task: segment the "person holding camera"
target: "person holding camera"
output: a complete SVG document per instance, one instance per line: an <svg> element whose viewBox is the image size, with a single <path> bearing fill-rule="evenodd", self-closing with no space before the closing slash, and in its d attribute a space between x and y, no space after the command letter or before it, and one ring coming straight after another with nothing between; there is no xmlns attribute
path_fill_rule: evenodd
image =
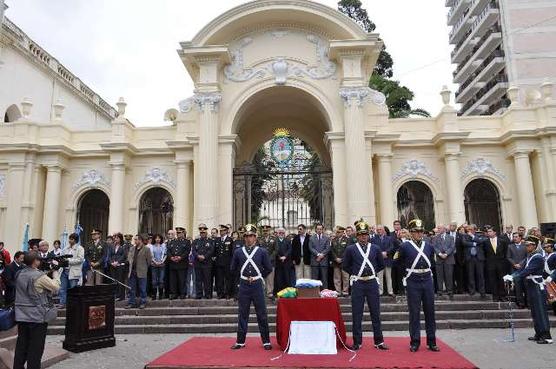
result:
<svg viewBox="0 0 556 369"><path fill-rule="evenodd" d="M18 272L16 280L15 318L18 325L18 336L15 351L13 369L23 369L26 363L26 369L40 369L43 354L48 323L56 318L57 310L52 302L52 295L58 293L60 286L60 282L51 278L39 269L41 260L36 252L29 252L24 257L24 263L26 267Z"/></svg>

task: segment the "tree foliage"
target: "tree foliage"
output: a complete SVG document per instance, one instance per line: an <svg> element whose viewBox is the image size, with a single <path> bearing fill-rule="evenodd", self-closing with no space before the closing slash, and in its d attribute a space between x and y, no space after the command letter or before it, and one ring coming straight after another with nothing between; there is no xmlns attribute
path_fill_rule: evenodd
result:
<svg viewBox="0 0 556 369"><path fill-rule="evenodd" d="M429 117L429 113L422 109L412 109L410 103L414 97L414 93L407 87L400 85L400 82L392 79L394 62L390 54L386 51L386 47L383 46L374 69L373 74L369 82L369 86L385 94L386 98L386 103L389 109L389 114L391 118L402 118L414 115ZM360 0L342 0L338 2L338 10L348 16L368 33L372 32L376 29L376 25L371 21L365 8L363 8Z"/></svg>

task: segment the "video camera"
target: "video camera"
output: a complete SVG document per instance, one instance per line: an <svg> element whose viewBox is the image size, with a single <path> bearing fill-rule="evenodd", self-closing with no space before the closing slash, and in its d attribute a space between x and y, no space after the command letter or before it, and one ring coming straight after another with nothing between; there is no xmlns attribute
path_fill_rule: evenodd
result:
<svg viewBox="0 0 556 369"><path fill-rule="evenodd" d="M67 254L69 255L48 256L45 258L41 258L41 264L39 268L39 270L44 271L42 272L47 272L51 270L57 270L61 268L69 266L68 265L68 261L66 260L72 257L72 255ZM57 265L56 265L53 261L57 261Z"/></svg>

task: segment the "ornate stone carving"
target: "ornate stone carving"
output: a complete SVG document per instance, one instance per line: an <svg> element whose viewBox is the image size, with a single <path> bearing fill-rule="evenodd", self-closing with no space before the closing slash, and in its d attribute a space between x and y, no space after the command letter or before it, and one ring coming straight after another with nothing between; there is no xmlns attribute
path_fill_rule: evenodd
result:
<svg viewBox="0 0 556 369"><path fill-rule="evenodd" d="M351 106L355 102L360 107L364 105L369 100L378 105L383 105L386 103L386 99L385 95L378 91L374 90L369 87L342 87L339 92L340 96L344 101L346 105Z"/></svg>
<svg viewBox="0 0 556 369"><path fill-rule="evenodd" d="M276 29L268 32L274 40L295 33L300 33L305 35L307 41L315 45L315 49L317 61L317 66L309 66L297 60L288 60L283 56L276 56L269 61L254 68L245 68L243 53L244 49L253 42L253 37L249 36L241 39L230 47L231 60L231 64L226 66L224 70L225 77L229 80L235 82L244 82L256 78L262 78L268 75L275 76L277 84L282 85L287 82L287 78L304 76L314 79L324 79L331 78L335 75L337 67L335 63L329 59L328 50L328 43L317 35L304 33L305 32Z"/></svg>
<svg viewBox="0 0 556 369"><path fill-rule="evenodd" d="M416 178L419 176L423 176L435 181L438 180L427 167L425 163L419 160L412 159L408 161L402 165L401 169L399 170L393 175L392 180L394 182L404 177Z"/></svg>
<svg viewBox="0 0 556 369"><path fill-rule="evenodd" d="M95 169L90 170L86 171L81 175L80 179L75 182L73 186L74 191L83 186L94 188L98 188L102 185L109 186L110 182L106 178L101 172Z"/></svg>
<svg viewBox="0 0 556 369"><path fill-rule="evenodd" d="M187 99L183 100L179 103L179 108L182 113L186 113L190 112L195 105L201 112L207 104L211 111L216 111L221 100L222 96L220 92L208 92L206 93L197 93L193 96Z"/></svg>
<svg viewBox="0 0 556 369"><path fill-rule="evenodd" d="M136 183L136 189L147 183L157 184L164 183L168 185L173 188L175 188L175 183L173 179L169 176L167 172L162 169L157 167L152 168L148 169L144 176L140 181Z"/></svg>
<svg viewBox="0 0 556 369"><path fill-rule="evenodd" d="M0 198L4 197L5 195L6 181L6 177L4 174L0 174Z"/></svg>
<svg viewBox="0 0 556 369"><path fill-rule="evenodd" d="M462 179L473 174L480 175L478 176L483 176L488 173L493 175L503 181L507 178L502 172L495 168L493 164L489 160L482 158L478 158L468 162L464 169L462 170L461 177Z"/></svg>

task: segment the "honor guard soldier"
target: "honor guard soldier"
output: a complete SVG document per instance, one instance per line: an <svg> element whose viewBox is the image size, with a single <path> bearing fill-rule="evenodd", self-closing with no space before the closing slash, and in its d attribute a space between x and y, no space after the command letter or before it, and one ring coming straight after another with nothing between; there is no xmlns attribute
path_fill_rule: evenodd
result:
<svg viewBox="0 0 556 369"><path fill-rule="evenodd" d="M545 283L550 283L556 280L556 254L554 251L554 246L555 240L550 238L545 238L544 245L543 243L543 248L545 252L545 272L547 276Z"/></svg>
<svg viewBox="0 0 556 369"><path fill-rule="evenodd" d="M249 224L245 226L244 241L245 239L245 246L235 250L232 258L231 269L235 271L239 270L240 279L238 297L238 327L236 343L230 348L234 350L244 348L248 326L250 307L252 302L255 308L258 326L262 341L265 350L271 350L272 348L270 341L268 319L265 299L264 286L264 279L272 272L272 267L267 250L257 245L257 229L255 225Z"/></svg>
<svg viewBox="0 0 556 369"><path fill-rule="evenodd" d="M351 298L353 326L353 350L359 350L362 344L362 320L363 318L365 299L369 308L372 323L375 348L382 350L387 350L389 349L384 342L381 326L380 313L380 301L378 273L384 269L384 261L380 248L376 245L372 245L369 241L369 226L365 221L361 221L356 225L357 243L349 245L346 249L343 256L342 267L345 272L351 275L350 280L352 291Z"/></svg>
<svg viewBox="0 0 556 369"><path fill-rule="evenodd" d="M185 299L187 289L186 288L186 278L188 266L188 256L191 250L191 243L185 236L185 229L182 227L176 227L176 238L168 241L167 250L167 256L169 267L169 279L170 293L169 298L174 299L178 297L181 299Z"/></svg>
<svg viewBox="0 0 556 369"><path fill-rule="evenodd" d="M331 249L331 258L333 266L333 278L335 290L342 296L349 294L349 274L342 269L343 260L346 248L350 243L350 239L345 235L346 228L337 225L336 230L336 236L332 242Z"/></svg>
<svg viewBox="0 0 556 369"><path fill-rule="evenodd" d="M550 331L550 323L546 306L547 294L542 274L545 269L545 260L543 256L537 249L539 238L530 234L525 242L528 255L523 269L512 274L509 280L516 279L520 279L524 280L535 331L534 336L527 338L531 341L534 341L539 344L552 344L553 342Z"/></svg>
<svg viewBox="0 0 556 369"><path fill-rule="evenodd" d="M440 350L436 343L436 329L434 299L434 285L431 267L434 254L434 247L423 239L424 228L422 220L416 219L409 222L408 227L411 234L411 239L401 244L398 251L399 262L406 268L406 274L403 280L403 284L407 289L407 300L409 313L410 351L414 352L418 351L420 344L420 313L422 304L425 317L426 334L428 350L436 352Z"/></svg>
<svg viewBox="0 0 556 369"><path fill-rule="evenodd" d="M231 259L233 252L233 239L228 234L230 228L226 225L220 225L219 229L220 237L216 239L215 246L215 253L216 261L215 259L216 271L216 286L217 296L219 299L228 298L232 295L233 276L230 267Z"/></svg>
<svg viewBox="0 0 556 369"><path fill-rule="evenodd" d="M199 233L199 237L193 241L193 252L195 260L195 272L196 298L199 299L203 298L208 299L212 299L212 259L215 249L213 240L208 237L208 227L204 224L200 224L198 227Z"/></svg>
<svg viewBox="0 0 556 369"><path fill-rule="evenodd" d="M260 242L261 247L265 248L269 255L271 262L272 267L274 268L275 264L275 259L277 254L276 245L276 241L275 236L271 235L271 231L272 227L269 225L262 226L263 236ZM268 297L271 298L274 296L274 279L275 273L273 268L270 274L265 278L266 292Z"/></svg>

